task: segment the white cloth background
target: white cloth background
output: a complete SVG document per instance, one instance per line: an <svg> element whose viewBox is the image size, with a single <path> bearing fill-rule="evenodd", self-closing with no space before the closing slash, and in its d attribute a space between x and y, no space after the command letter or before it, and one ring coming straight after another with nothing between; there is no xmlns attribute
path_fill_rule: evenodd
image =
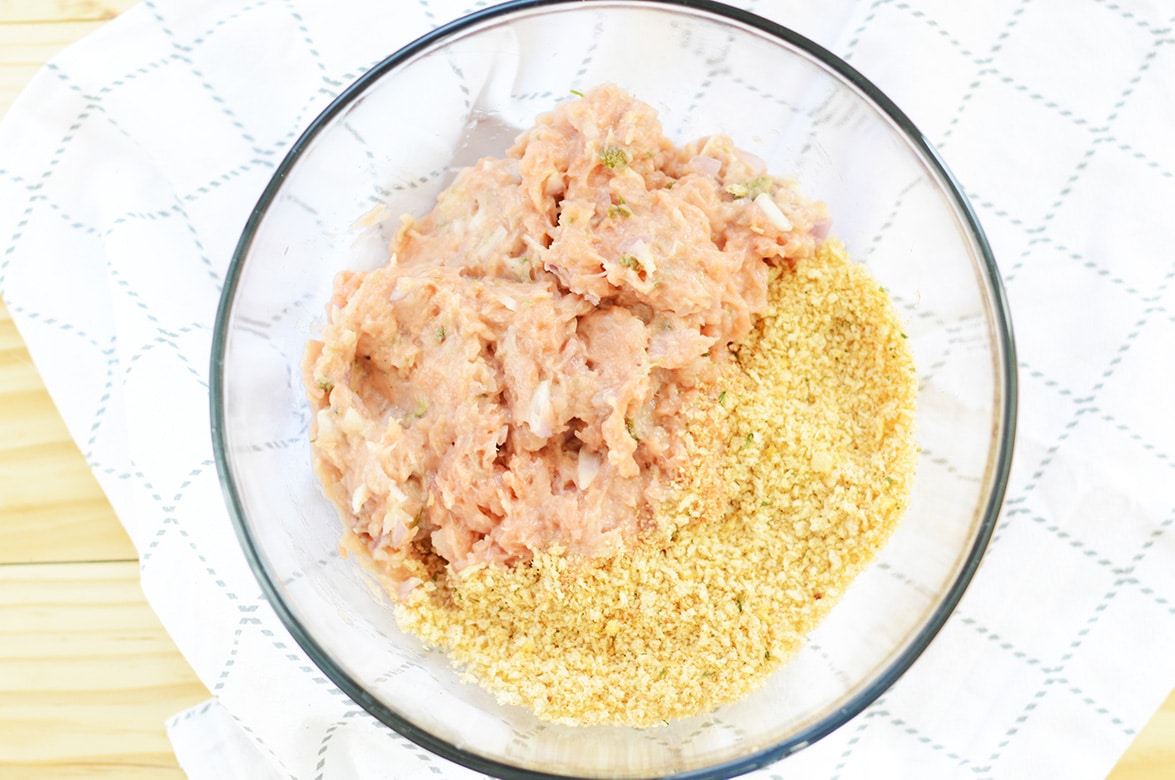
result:
<svg viewBox="0 0 1175 780"><path fill-rule="evenodd" d="M1164 0L1003 0L966 4L935 0L840 0L797 19L779 18L849 60L891 96L940 149L979 211L1007 284L1020 351L1020 427L1012 482L997 535L969 592L939 638L895 687L837 733L755 777L1090 778L1104 776L1175 684L1175 420L1170 401L1175 373L1175 142L1175 6ZM305 124L344 86L396 47L472 8L456 1L158 0L142 4L66 51L36 77L0 127L0 289L60 410L141 554L143 589L181 650L216 697L167 724L180 761L192 778L465 777L473 774L426 753L378 725L320 675L270 612L237 546L217 484L208 433L207 372L211 327L223 276L240 230L274 166ZM743 3L770 18L771 2Z"/></svg>

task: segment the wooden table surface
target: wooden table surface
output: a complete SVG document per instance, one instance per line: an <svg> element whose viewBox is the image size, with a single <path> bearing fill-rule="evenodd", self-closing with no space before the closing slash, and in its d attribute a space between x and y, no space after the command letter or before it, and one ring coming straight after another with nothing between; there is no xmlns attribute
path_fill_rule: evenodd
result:
<svg viewBox="0 0 1175 780"><path fill-rule="evenodd" d="M0 301L0 778L182 778L164 731L165 718L205 699L208 695L148 607L139 588L136 553L62 423L5 308ZM61 48L92 31L134 3L130 0L0 0L0 118L35 72ZM1111 776L1115 780L1156 780L1175 777L1175 692L1131 745Z"/></svg>

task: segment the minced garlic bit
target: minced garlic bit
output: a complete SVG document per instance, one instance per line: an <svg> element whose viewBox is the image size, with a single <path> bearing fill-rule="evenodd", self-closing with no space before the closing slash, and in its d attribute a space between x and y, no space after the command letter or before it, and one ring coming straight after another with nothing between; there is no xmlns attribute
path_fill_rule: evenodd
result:
<svg viewBox="0 0 1175 780"><path fill-rule="evenodd" d="M697 471L679 485L679 500L665 509L670 538L603 560L572 559L555 548L513 568L485 567L425 583L396 614L404 628L445 649L467 674L504 702L527 706L543 719L576 724L606 723L642 727L707 711L748 694L789 658L894 530L910 492L916 455L913 434L915 387L911 355L887 295L862 266L849 262L842 246L830 238L811 256L780 272L769 285L769 310L738 348L738 367L723 378L708 407L689 410L688 430Z"/></svg>

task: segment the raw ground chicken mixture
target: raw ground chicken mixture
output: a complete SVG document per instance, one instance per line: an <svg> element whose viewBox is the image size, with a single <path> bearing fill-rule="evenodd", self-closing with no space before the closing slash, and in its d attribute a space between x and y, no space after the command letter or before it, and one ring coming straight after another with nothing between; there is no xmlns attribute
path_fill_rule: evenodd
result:
<svg viewBox="0 0 1175 780"><path fill-rule="evenodd" d="M546 720L645 726L704 712L745 695L789 657L895 528L910 491L915 457L913 362L885 290L828 233L826 210L718 134L677 148L663 135L654 109L607 85L544 115L505 155L465 169L419 222L404 216L385 268L339 275L322 339L310 342L305 363L315 469L345 522L344 546L372 566L395 601L400 627L443 649L465 673L507 703L524 705Z"/></svg>

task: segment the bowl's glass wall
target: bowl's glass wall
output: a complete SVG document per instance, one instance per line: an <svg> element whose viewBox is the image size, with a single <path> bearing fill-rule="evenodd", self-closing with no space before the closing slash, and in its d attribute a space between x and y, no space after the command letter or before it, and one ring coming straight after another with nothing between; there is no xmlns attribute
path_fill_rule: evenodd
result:
<svg viewBox="0 0 1175 780"><path fill-rule="evenodd" d="M276 190L245 252L223 325L222 444L248 532L267 574L292 616L317 643L327 662L363 685L379 705L471 754L532 769L592 776L634 776L695 770L815 736L877 690L870 687L925 637L983 534L1005 405L998 295L986 272L981 248L938 170L863 93L808 55L750 27L701 13L627 3L595 3L532 9L472 26L440 46L426 49L375 79L362 95L324 124ZM371 268L386 261L387 240L401 213L423 214L457 167L502 151L519 131L556 103L602 82L614 82L653 104L676 142L719 131L767 161L773 173L794 173L804 191L829 203L835 233L890 291L903 318L919 371L919 462L914 497L901 528L875 564L860 577L803 651L757 693L716 713L646 731L542 725L522 709L499 706L476 686L462 683L443 657L397 631L387 599L355 563L335 552L341 525L310 471L306 405L299 371L306 340L320 331L334 273L346 268Z"/></svg>

